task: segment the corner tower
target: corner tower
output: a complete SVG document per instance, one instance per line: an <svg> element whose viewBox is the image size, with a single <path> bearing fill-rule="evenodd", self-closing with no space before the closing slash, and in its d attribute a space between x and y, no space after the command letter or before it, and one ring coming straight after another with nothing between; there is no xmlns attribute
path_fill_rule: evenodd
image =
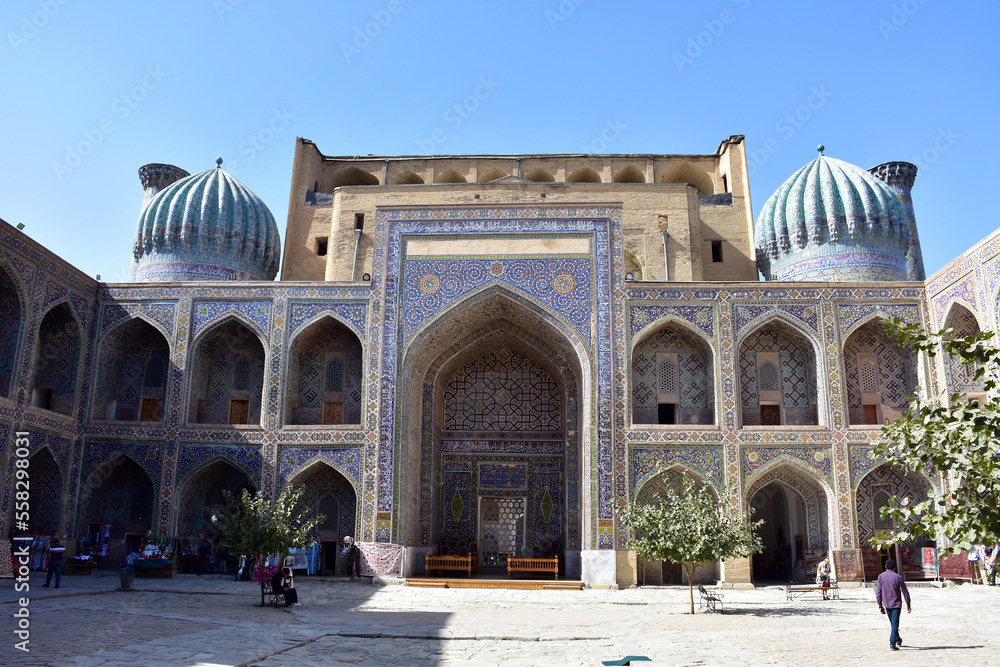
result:
<svg viewBox="0 0 1000 667"><path fill-rule="evenodd" d="M924 281L926 277L924 267L912 202L911 192L917 172L917 167L909 162L895 161L884 163L868 170L871 173L886 183L900 201L908 221L910 241L910 246L907 256L907 281Z"/></svg>

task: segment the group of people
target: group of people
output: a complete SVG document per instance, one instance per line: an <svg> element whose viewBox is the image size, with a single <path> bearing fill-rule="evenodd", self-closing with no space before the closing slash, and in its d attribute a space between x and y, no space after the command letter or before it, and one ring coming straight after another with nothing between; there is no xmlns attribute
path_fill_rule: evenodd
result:
<svg viewBox="0 0 1000 667"><path fill-rule="evenodd" d="M283 597L286 607L301 606L299 602L292 571L295 559L291 556L287 556L284 561L283 566L275 572L271 579L271 588L273 592ZM360 574L360 551L351 536L344 536L340 552L341 556L345 561L346 574L352 578ZM241 565L244 561L244 557L241 557ZM241 566L241 572L245 569Z"/></svg>

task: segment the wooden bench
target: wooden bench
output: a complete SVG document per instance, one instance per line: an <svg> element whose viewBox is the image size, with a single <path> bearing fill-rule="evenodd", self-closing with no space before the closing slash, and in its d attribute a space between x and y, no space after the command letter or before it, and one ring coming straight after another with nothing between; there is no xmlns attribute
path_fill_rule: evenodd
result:
<svg viewBox="0 0 1000 667"><path fill-rule="evenodd" d="M699 602L699 608L706 608L711 611L717 611L724 614L723 601L724 595L720 593L710 592L705 589L704 586L699 584L698 589L700 595Z"/></svg>
<svg viewBox="0 0 1000 667"><path fill-rule="evenodd" d="M508 577L512 577L513 571L533 572L552 573L555 580L558 580L558 555L546 558L539 558L517 557L510 555L507 560Z"/></svg>
<svg viewBox="0 0 1000 667"><path fill-rule="evenodd" d="M824 596L828 596L832 599L839 600L839 587L831 581L831 585L826 587L815 585L800 585L802 586L789 585L785 587L786 595L786 600L791 601L798 598L813 592L821 592Z"/></svg>
<svg viewBox="0 0 1000 667"><path fill-rule="evenodd" d="M465 571L470 579L475 563L476 555L460 556L456 555L434 556L427 555L425 563L425 570L429 576L432 570L450 570Z"/></svg>

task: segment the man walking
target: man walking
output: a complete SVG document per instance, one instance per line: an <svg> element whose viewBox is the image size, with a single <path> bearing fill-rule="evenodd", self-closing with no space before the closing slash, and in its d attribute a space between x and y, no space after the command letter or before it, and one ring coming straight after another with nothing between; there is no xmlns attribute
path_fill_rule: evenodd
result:
<svg viewBox="0 0 1000 667"><path fill-rule="evenodd" d="M890 559L885 562L885 571L879 575L876 586L876 599L881 613L887 615L891 624L890 645L891 650L898 650L903 643L898 631L903 598L905 599L908 613L912 612L910 596L904 580L895 570L896 565L894 560Z"/></svg>
<svg viewBox="0 0 1000 667"><path fill-rule="evenodd" d="M53 538L52 543L48 551L49 559L47 571L46 581L43 587L49 587L53 574L55 574L55 589L60 588L62 566L65 549L61 544L59 538Z"/></svg>

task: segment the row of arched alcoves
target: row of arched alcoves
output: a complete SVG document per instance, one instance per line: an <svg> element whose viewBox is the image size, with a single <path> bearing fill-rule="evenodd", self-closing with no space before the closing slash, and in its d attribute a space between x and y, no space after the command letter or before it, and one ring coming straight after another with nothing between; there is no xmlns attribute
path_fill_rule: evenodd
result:
<svg viewBox="0 0 1000 667"><path fill-rule="evenodd" d="M911 503L926 498L932 489L932 484L924 475L910 473L887 464L876 466L854 483L851 494L851 513L855 518L856 534L843 536L837 522L840 512L830 482L801 462L787 456L778 458L755 472L743 484L743 508L752 511L752 520L764 522L757 530L765 550L752 558L751 572L754 583L799 580L832 550L845 548L870 549L872 539L879 531L895 529L892 520L881 517L880 509L891 504L891 498L907 498ZM641 483L635 494L634 501L642 504L658 503L664 486L678 487L681 475L691 476L701 485L707 485L718 499L716 483L702 471L680 464L675 464ZM901 567L910 576L922 576L921 548L928 545L927 537L921 536L902 543L898 552L902 560ZM644 564L646 583L681 584L681 569L674 564ZM707 564L696 573L697 580L718 578L718 564Z"/></svg>
<svg viewBox="0 0 1000 667"><path fill-rule="evenodd" d="M741 427L826 425L825 383L819 344L814 336L788 319L771 318L751 329L738 342L737 388L737 422ZM696 329L679 321L669 321L645 332L632 347L630 396L632 425L717 425L716 387L719 377L712 343ZM301 330L290 343L282 423L286 425L360 424L362 404L362 343L353 330L329 316ZM266 360L264 342L248 324L232 316L198 335L189 358L187 422L210 424L260 424ZM136 317L112 328L99 342L90 416L91 420L161 422L168 383L173 374L169 344L161 329L146 320ZM874 319L857 328L845 342L840 360L849 425L877 425L900 414L917 384L916 357L897 346ZM41 320L30 372L31 405L72 415L77 395L82 335L75 314L66 301L53 306ZM21 301L11 278L0 268L0 378L0 396L11 397L23 314ZM982 391L972 369L949 358L944 364L949 390L972 392ZM963 336L980 330L974 313L956 302L944 323Z"/></svg>
<svg viewBox="0 0 1000 667"><path fill-rule="evenodd" d="M121 540L133 550L149 529L157 534L156 513L159 485L140 462L126 454L118 454L89 474L82 485L75 519L68 522L76 526L77 534L101 542L97 533L107 527L108 538L115 541ZM225 503L224 490L239 496L244 489L257 494L259 480L254 479L244 467L222 455L208 459L184 473L174 494L169 534L189 539L203 533L213 539L219 532L210 510ZM355 536L358 524L358 505L355 487L343 473L324 461L316 461L293 474L285 483L305 487L298 514L306 516L323 514L324 520L316 527L322 542L338 543L346 535ZM29 532L58 533L65 522L61 515L67 510L63 492L66 487L64 472L48 447L42 447L29 458L29 467L33 484L29 493L30 519Z"/></svg>
<svg viewBox="0 0 1000 667"><path fill-rule="evenodd" d="M655 182L661 184L691 184L697 188L700 196L715 194L715 185L710 175L687 160L672 166L656 177ZM327 192L339 187L352 186L372 186L383 185L377 175L356 167L347 167L336 172L324 182L316 181L314 190ZM611 177L611 183L628 184L639 184L647 182L645 170L634 165L626 165L614 171ZM589 167L580 167L566 174L564 183L602 183L601 174ZM435 173L430 179L434 184L453 184L469 182L470 175L461 173L452 167ZM405 170L389 177L387 185L416 185L428 183L426 178L411 170ZM478 173L472 182L485 183L492 182L518 175L513 170L494 167ZM518 178L538 183L555 182L554 173L542 167L536 167L523 172Z"/></svg>
<svg viewBox="0 0 1000 667"><path fill-rule="evenodd" d="M825 380L820 344L815 335L788 319L776 315L747 330L738 341L735 385L737 392L736 420L739 427L776 426L825 426L827 418ZM646 330L633 345L631 364L631 415L633 427L648 425L672 425L699 426L717 424L716 385L720 378L712 341L696 329L679 320L671 320ZM900 416L917 387L917 357L910 350L899 347L887 334L876 316L853 330L842 346L840 358L829 361L837 364L844 384L848 425L878 425ZM982 392L981 382L973 379L975 369L949 358L946 363L946 380L951 391ZM965 307L955 303L945 323L962 336L980 331L976 317Z"/></svg>

